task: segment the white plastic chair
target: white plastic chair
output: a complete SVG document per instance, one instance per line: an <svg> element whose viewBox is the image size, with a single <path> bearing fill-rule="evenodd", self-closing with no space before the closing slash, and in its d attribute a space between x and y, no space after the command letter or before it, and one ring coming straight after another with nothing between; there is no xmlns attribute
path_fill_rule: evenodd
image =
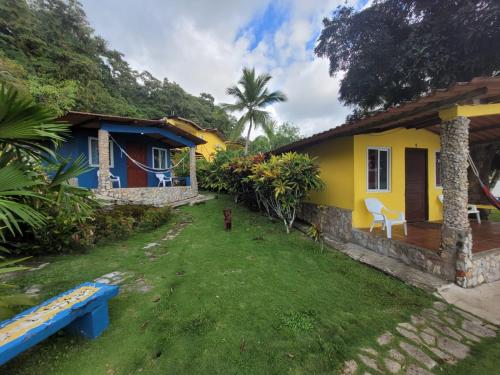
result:
<svg viewBox="0 0 500 375"><path fill-rule="evenodd" d="M392 238L392 225L404 225L404 231L405 237L407 234L407 224L403 212L395 211L387 209L378 199L374 198L365 198L365 204L368 211L372 214L373 218L373 222L370 229L371 233L376 224L382 224L382 230L386 230L387 238ZM383 211L394 214L399 214L398 218L394 219L390 219Z"/></svg>
<svg viewBox="0 0 500 375"><path fill-rule="evenodd" d="M477 222L481 225L481 221L480 212L475 204L468 204L467 207L467 215L472 214L476 215ZM442 204L443 204L444 198L442 194L441 193L438 197L441 203Z"/></svg>
<svg viewBox="0 0 500 375"><path fill-rule="evenodd" d="M119 176L116 176L111 173L110 174L109 178L113 187L113 183L116 182L118 184L118 188L121 188L121 181ZM97 175L99 179L99 170L97 170Z"/></svg>
<svg viewBox="0 0 500 375"><path fill-rule="evenodd" d="M159 181L158 186L159 188L161 184L163 187L167 187L166 186L167 181L172 187L173 185L173 181L172 176L167 177L166 175L162 173L158 173L156 174L155 174Z"/></svg>

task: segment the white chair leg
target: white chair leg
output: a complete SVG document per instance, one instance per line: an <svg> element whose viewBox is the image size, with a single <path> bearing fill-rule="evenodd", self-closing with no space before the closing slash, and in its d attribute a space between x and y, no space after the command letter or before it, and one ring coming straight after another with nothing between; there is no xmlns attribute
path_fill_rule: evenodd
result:
<svg viewBox="0 0 500 375"><path fill-rule="evenodd" d="M390 223L387 223L387 238L391 239L392 237L392 227Z"/></svg>
<svg viewBox="0 0 500 375"><path fill-rule="evenodd" d="M372 232L373 228L374 228L375 222L373 222L370 228L370 232Z"/></svg>
<svg viewBox="0 0 500 375"><path fill-rule="evenodd" d="M406 222L402 225L404 225L404 235L407 236L408 235L407 232L407 223Z"/></svg>
<svg viewBox="0 0 500 375"><path fill-rule="evenodd" d="M477 221L480 225L481 223L480 212L478 212L476 213Z"/></svg>

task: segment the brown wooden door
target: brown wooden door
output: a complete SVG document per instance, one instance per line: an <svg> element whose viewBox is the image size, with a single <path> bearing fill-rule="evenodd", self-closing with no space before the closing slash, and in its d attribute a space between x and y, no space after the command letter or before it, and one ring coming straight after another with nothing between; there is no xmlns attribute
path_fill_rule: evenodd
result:
<svg viewBox="0 0 500 375"><path fill-rule="evenodd" d="M127 187L147 187L147 172L143 170L138 167L127 158ZM147 166L147 149L145 144L137 143L128 143L126 150L130 157L139 162Z"/></svg>
<svg viewBox="0 0 500 375"><path fill-rule="evenodd" d="M405 151L405 196L406 218L408 222L425 221L428 219L428 209L427 158L427 149L419 149L407 148Z"/></svg>

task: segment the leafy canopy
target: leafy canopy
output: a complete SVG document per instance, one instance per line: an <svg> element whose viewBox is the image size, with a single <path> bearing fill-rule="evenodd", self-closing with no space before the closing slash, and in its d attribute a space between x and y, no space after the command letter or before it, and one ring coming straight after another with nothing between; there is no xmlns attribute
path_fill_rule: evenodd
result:
<svg viewBox="0 0 500 375"><path fill-rule="evenodd" d="M7 82L32 95L38 103L43 104L58 116L69 110L75 110L150 118L159 118L171 115L181 116L192 120L207 128L215 128L229 135L236 121L215 104L212 96L206 93L196 96L189 94L178 84L167 79L159 80L147 71L139 72L132 69L121 53L110 48L102 38L95 35L89 24L81 4L75 0L0 0L0 81Z"/></svg>
<svg viewBox="0 0 500 375"><path fill-rule="evenodd" d="M468 81L476 76L491 75L500 68L500 49L492 47L500 45L500 3L496 0L473 0L467 1L445 0L437 1L415 0L377 0L372 6L360 11L348 6L341 6L334 11L331 17L323 19L323 28L315 50L316 56L329 58L331 75L344 71L340 89L340 100L347 104L356 106L355 115L410 100L431 89L442 88L456 81Z"/></svg>

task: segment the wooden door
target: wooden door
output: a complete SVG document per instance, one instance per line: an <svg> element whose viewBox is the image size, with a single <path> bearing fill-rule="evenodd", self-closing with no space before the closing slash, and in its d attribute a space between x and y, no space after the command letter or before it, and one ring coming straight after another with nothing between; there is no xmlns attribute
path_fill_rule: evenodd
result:
<svg viewBox="0 0 500 375"><path fill-rule="evenodd" d="M407 148L405 151L405 204L406 210L405 214L407 221L411 222L424 221L428 220L428 184L427 149L421 149Z"/></svg>
<svg viewBox="0 0 500 375"><path fill-rule="evenodd" d="M147 187L147 172L141 169L127 158L127 187ZM139 143L127 143L126 151L130 157L139 162L147 166L147 149L145 144Z"/></svg>

